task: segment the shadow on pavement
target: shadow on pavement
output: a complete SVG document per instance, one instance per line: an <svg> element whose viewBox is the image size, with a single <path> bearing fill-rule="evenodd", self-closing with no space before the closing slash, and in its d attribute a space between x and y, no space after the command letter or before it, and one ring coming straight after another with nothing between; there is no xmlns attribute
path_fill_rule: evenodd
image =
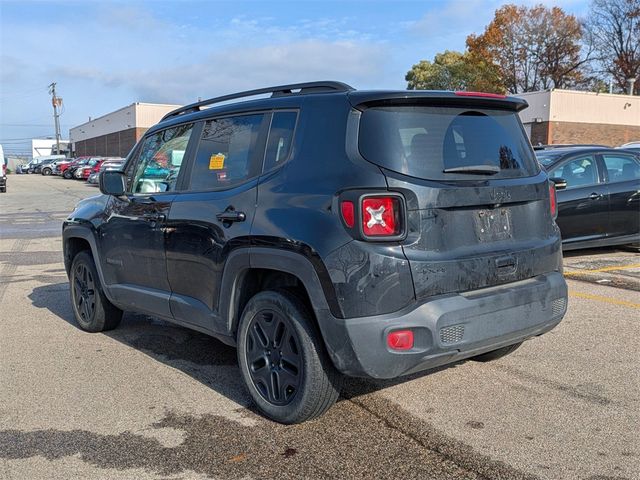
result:
<svg viewBox="0 0 640 480"><path fill-rule="evenodd" d="M253 410L238 369L235 349L205 334L175 325L150 316L125 312L122 322L118 328L102 333L108 337L146 354L155 360L184 372L196 380L206 385L235 402ZM29 297L35 307L47 309L61 319L79 329L74 318L69 298L68 283L58 283L34 288ZM392 380L380 380L357 378L348 378L342 391L341 400L370 394L376 391L457 366L459 363L445 366Z"/></svg>

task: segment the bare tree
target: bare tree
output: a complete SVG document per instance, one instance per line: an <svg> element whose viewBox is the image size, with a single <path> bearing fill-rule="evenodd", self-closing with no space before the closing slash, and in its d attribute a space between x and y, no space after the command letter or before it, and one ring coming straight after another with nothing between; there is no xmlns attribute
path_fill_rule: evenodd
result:
<svg viewBox="0 0 640 480"><path fill-rule="evenodd" d="M585 24L586 31L596 53L596 61L600 64L600 72L610 76L620 91L626 91L628 79L635 79L634 94L640 94L640 0L592 0L589 16Z"/></svg>

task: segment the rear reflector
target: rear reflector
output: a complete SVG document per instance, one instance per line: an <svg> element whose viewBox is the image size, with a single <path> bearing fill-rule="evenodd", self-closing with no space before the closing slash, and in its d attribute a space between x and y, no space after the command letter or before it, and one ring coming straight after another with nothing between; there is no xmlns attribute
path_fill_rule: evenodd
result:
<svg viewBox="0 0 640 480"><path fill-rule="evenodd" d="M375 196L362 198L362 230L365 236L370 237L396 236L400 234L400 201L398 197L382 196Z"/></svg>
<svg viewBox="0 0 640 480"><path fill-rule="evenodd" d="M553 219L557 218L558 209L557 208L557 199L555 185L553 182L549 182L549 188L550 208L550 212Z"/></svg>
<svg viewBox="0 0 640 480"><path fill-rule="evenodd" d="M388 333L387 338L387 343L388 347L394 350L409 350L413 348L414 342L414 338L413 331L409 330L396 330Z"/></svg>
<svg viewBox="0 0 640 480"><path fill-rule="evenodd" d="M462 96L478 97L495 98L502 99L506 98L506 95L491 93L480 92L466 91L457 91L456 90L455 95Z"/></svg>
<svg viewBox="0 0 640 480"><path fill-rule="evenodd" d="M353 202L349 201L343 201L341 204L341 212L343 220L349 228L353 228L355 223L355 210Z"/></svg>

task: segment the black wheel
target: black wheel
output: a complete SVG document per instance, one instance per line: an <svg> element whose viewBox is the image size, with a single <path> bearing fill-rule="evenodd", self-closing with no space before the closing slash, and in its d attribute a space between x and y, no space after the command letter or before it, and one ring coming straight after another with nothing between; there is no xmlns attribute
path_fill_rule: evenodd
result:
<svg viewBox="0 0 640 480"><path fill-rule="evenodd" d="M260 411L268 417L278 422L288 424L299 423L320 416L330 408L338 398L343 379L342 375L336 370L324 349L323 341L315 326L313 317L304 303L294 293L284 290L259 292L248 303L241 317L238 332L238 359L242 375L251 396Z"/></svg>
<svg viewBox="0 0 640 480"><path fill-rule="evenodd" d="M68 169L64 171L63 176L64 179L70 179L72 178L72 174L71 173Z"/></svg>
<svg viewBox="0 0 640 480"><path fill-rule="evenodd" d="M517 349L522 345L522 342L515 344L492 351L476 356L471 358L471 360L482 362L486 362L498 359L503 357L511 353Z"/></svg>
<svg viewBox="0 0 640 480"><path fill-rule="evenodd" d="M98 332L116 328L122 319L122 311L109 302L102 289L92 256L88 251L82 251L76 255L72 263L70 275L70 282L71 300L74 313L77 322L82 329L89 332Z"/></svg>
<svg viewBox="0 0 640 480"><path fill-rule="evenodd" d="M42 170L42 175L46 176L51 175L51 171L52 172L50 168L46 168Z"/></svg>

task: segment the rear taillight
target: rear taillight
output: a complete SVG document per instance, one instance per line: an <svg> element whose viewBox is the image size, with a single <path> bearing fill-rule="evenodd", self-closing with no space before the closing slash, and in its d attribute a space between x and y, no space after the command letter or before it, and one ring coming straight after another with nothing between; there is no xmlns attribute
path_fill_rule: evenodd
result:
<svg viewBox="0 0 640 480"><path fill-rule="evenodd" d="M550 212L553 219L557 218L558 209L557 206L557 199L555 186L553 182L549 182L549 194L550 208Z"/></svg>
<svg viewBox="0 0 640 480"><path fill-rule="evenodd" d="M401 234L401 204L399 198L395 196L370 196L362 198L361 210L362 220L362 231L365 237L395 237Z"/></svg>
<svg viewBox="0 0 640 480"><path fill-rule="evenodd" d="M341 193L339 200L339 214L345 227L353 238L359 240L382 241L396 241L405 238L406 222L405 203L403 195L397 192L373 192L369 190L349 190Z"/></svg>

